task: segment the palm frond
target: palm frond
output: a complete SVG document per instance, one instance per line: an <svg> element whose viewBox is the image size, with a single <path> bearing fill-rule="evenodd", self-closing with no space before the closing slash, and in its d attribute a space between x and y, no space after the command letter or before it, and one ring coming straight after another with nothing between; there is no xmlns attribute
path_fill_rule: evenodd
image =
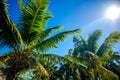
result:
<svg viewBox="0 0 120 80"><path fill-rule="evenodd" d="M34 79L44 79L41 77L44 77L48 79L49 80L50 73L49 75L48 71L44 68L44 66L39 63L41 62L36 62L35 65L31 65L30 68L26 69L24 69L18 73L17 73L16 77L18 78L16 79L23 79L21 80L25 79L23 80L29 80L33 78Z"/></svg>
<svg viewBox="0 0 120 80"><path fill-rule="evenodd" d="M36 37L36 39L33 40L33 41L31 41L31 44L33 44L34 45L38 41L38 42L41 42L44 41L46 38L48 38L51 33L53 32L56 31L62 28L62 26L56 26L57 27L50 28L46 30L41 32L41 33ZM33 42L33 43L32 43Z"/></svg>
<svg viewBox="0 0 120 80"><path fill-rule="evenodd" d="M57 27L50 28L40 33L39 37L38 41L39 39L39 42L41 42L47 38L47 36L48 38L50 34L54 31L56 31L62 29L62 26L55 26Z"/></svg>
<svg viewBox="0 0 120 80"><path fill-rule="evenodd" d="M39 33L43 31L45 27L45 25L48 19L52 17L51 14L46 12L48 7L48 0L28 0L28 1L24 7L23 4L21 1L21 0L19 2L20 6L22 9L20 19L18 25L18 26L20 29L21 34L23 39L26 44L30 44L31 41L35 39L36 39L36 38L39 34Z"/></svg>
<svg viewBox="0 0 120 80"><path fill-rule="evenodd" d="M96 53L96 52L98 48L98 40L100 37L102 33L101 30L97 30L95 31L91 34L90 35L88 39L88 44L87 48L88 46L88 51L90 51L94 53Z"/></svg>
<svg viewBox="0 0 120 80"><path fill-rule="evenodd" d="M89 76L88 75L86 68L82 66L79 64L74 63L74 62L75 61L71 62L65 64L61 66L60 67L57 74L58 75L61 77L64 76L65 79L66 77L66 80L68 80L72 78L73 79L77 80L81 80L83 77L84 74L84 78Z"/></svg>
<svg viewBox="0 0 120 80"><path fill-rule="evenodd" d="M111 80L116 79L114 80L118 80L118 76L112 72L113 71L108 70L102 66L100 65L102 64L98 64L98 62L100 59L98 56L91 52L87 51L85 51L85 54L88 58L88 56L92 58L92 61L91 62L95 61L96 65L97 63L96 67L97 65L96 69L97 67L97 72L99 75L100 79ZM90 61L89 57L88 60L89 61Z"/></svg>
<svg viewBox="0 0 120 80"><path fill-rule="evenodd" d="M18 73L17 75L17 79L22 80L30 80L34 75L29 69L27 70L28 69L24 70ZM27 77L26 78L26 76L27 76Z"/></svg>
<svg viewBox="0 0 120 80"><path fill-rule="evenodd" d="M82 30L80 29L75 29L77 30L73 30L62 32L58 34L57 34L54 36L47 39L42 42L38 43L34 46L32 47L38 49L42 51L46 51L50 49L51 48L56 48L56 44L58 44L58 43L63 41L70 35L75 35L77 33L81 33Z"/></svg>
<svg viewBox="0 0 120 80"><path fill-rule="evenodd" d="M18 3L21 11L23 11L25 7L25 6L22 0L18 0Z"/></svg>
<svg viewBox="0 0 120 80"><path fill-rule="evenodd" d="M54 65L59 63L63 61L63 62L68 60L63 59L65 58L54 54L33 54L37 57L35 57L37 61L38 60L42 65L48 65L46 64Z"/></svg>
<svg viewBox="0 0 120 80"><path fill-rule="evenodd" d="M76 47L76 48L80 46L81 42L78 38L79 37L74 36L73 39L74 46Z"/></svg>
<svg viewBox="0 0 120 80"><path fill-rule="evenodd" d="M87 45L87 40L81 36L79 37L81 38L79 38L75 36L74 35L73 40L75 48L82 47L80 46L86 47Z"/></svg>
<svg viewBox="0 0 120 80"><path fill-rule="evenodd" d="M79 69L75 69L74 72L73 80L82 80L80 74Z"/></svg>
<svg viewBox="0 0 120 80"><path fill-rule="evenodd" d="M65 58L74 63L78 64L83 68L88 68L83 64L82 63L80 60L73 56L66 56L63 58Z"/></svg>
<svg viewBox="0 0 120 80"><path fill-rule="evenodd" d="M111 56L111 59L114 60L120 60L120 54L118 52L114 52Z"/></svg>
<svg viewBox="0 0 120 80"><path fill-rule="evenodd" d="M98 59L100 59L97 55L92 52L88 51L84 51L84 56L87 57L85 58L89 60L90 59L94 59L92 60L98 61Z"/></svg>
<svg viewBox="0 0 120 80"><path fill-rule="evenodd" d="M111 33L105 41L105 44L112 45L119 41L120 39L120 32L116 31L115 31Z"/></svg>
<svg viewBox="0 0 120 80"><path fill-rule="evenodd" d="M50 74L48 75L52 77L56 75L53 74L57 71L55 70L58 70L60 66L68 62L71 62L69 60L63 57L53 54L35 54L36 57L35 57L38 63L39 62L40 62L48 72Z"/></svg>
<svg viewBox="0 0 120 80"><path fill-rule="evenodd" d="M103 67L99 65L96 67L99 69L97 69L100 76L103 80L119 80L118 76L111 71L106 69L106 68Z"/></svg>
<svg viewBox="0 0 120 80"><path fill-rule="evenodd" d="M37 70L34 71L38 73L37 74L41 75L39 76L44 76L48 78L49 78L49 74L50 75L46 69L45 69L43 65L38 62L37 63L37 67L35 64L34 68Z"/></svg>
<svg viewBox="0 0 120 80"><path fill-rule="evenodd" d="M88 43L86 39L81 36L79 37L81 38L75 37L73 37L74 46L75 46L73 53L74 56L77 56L82 57L83 56L83 52L87 50L87 47Z"/></svg>
<svg viewBox="0 0 120 80"><path fill-rule="evenodd" d="M87 65L86 67L85 62L83 62L78 58L77 58L74 56L67 56L69 55L65 56L64 58L69 60L71 63L69 63L75 67L77 66L77 68L79 71L80 75L78 76L82 75L86 76L87 78L89 74L87 70ZM74 76L77 77L77 74L73 76L74 78ZM74 71L76 71L76 68L74 68ZM68 66L67 65L67 67L68 67ZM79 79L78 78L78 80L79 80Z"/></svg>
<svg viewBox="0 0 120 80"><path fill-rule="evenodd" d="M103 56L104 54L108 54L106 53L110 50L111 46L118 42L120 39L120 32L116 31L115 31L111 33L106 39L101 46L97 52L98 57L99 56Z"/></svg>
<svg viewBox="0 0 120 80"><path fill-rule="evenodd" d="M82 46L86 47L84 48L87 49L88 42L85 38L84 39L81 35L80 38L82 42Z"/></svg>
<svg viewBox="0 0 120 80"><path fill-rule="evenodd" d="M1 0L0 3L0 47L5 47L6 46L12 48L10 47L15 48L17 46L18 46L22 43L22 39L20 34L14 23L10 20L7 14L8 14L7 11L7 3L6 5L5 0Z"/></svg>
<svg viewBox="0 0 120 80"><path fill-rule="evenodd" d="M1 0L0 3L0 7L1 5L0 10L5 12L6 14L7 12L7 7L6 0Z"/></svg>

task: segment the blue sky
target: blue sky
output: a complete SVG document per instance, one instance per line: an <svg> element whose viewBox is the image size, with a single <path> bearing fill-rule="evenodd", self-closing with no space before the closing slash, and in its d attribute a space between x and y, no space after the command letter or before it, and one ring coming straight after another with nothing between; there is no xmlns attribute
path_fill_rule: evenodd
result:
<svg viewBox="0 0 120 80"><path fill-rule="evenodd" d="M93 31L97 29L101 29L103 32L103 37L102 35L100 42L99 40L100 45L109 34L111 32L115 30L119 30L120 32L120 18L114 22L108 19L101 19L105 16L105 12L108 7L114 5L120 5L120 1L118 0L50 0L50 5L49 9L52 13L54 16L54 18L49 21L48 24L49 26L56 25L61 25L61 23L64 27L64 30L74 29L78 28L82 28L83 29L83 33L81 35L86 37ZM63 55L67 54L69 49L74 47L73 46L72 38L70 37L62 43L60 44L58 49L51 50L50 52L53 53L61 55ZM115 51L119 51L118 47L120 46L120 45L116 45L113 47L117 50Z"/></svg>
<svg viewBox="0 0 120 80"><path fill-rule="evenodd" d="M78 29L76 28L81 28L83 29L83 33L81 35L86 37L93 31L97 29L101 29L103 32L103 37L102 35L100 42L99 40L100 45L109 34L111 32L115 30L119 30L120 32L120 18L114 22L108 19L102 18L105 16L105 12L108 7L112 5L116 5L120 6L120 1L118 0L50 0L49 9L48 11L52 13L54 17L48 21L47 26L47 27L51 27L59 25L63 25L64 27L63 31L67 30ZM68 50L71 48L73 48L72 37L70 37L63 42L59 44L57 49L53 49L48 52L50 53L57 54L62 56L68 53ZM17 2L17 0L8 0L9 6L9 15L12 20L16 23L19 17L19 8ZM113 47L117 50L115 51L120 51L117 47L119 47L120 45L116 45ZM5 48L4 50L3 48L2 51L0 53L6 52Z"/></svg>

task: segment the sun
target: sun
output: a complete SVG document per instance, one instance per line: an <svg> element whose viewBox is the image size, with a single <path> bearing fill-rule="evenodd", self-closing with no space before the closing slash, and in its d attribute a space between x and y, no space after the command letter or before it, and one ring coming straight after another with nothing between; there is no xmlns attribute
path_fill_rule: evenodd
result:
<svg viewBox="0 0 120 80"><path fill-rule="evenodd" d="M108 8L106 12L106 16L108 19L115 20L119 18L120 16L120 8L116 6L112 6Z"/></svg>

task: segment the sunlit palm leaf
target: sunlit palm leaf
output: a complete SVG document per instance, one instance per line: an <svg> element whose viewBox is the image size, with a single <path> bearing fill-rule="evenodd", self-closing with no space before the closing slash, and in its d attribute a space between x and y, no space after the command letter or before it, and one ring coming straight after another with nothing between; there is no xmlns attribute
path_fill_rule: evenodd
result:
<svg viewBox="0 0 120 80"><path fill-rule="evenodd" d="M77 33L81 33L81 29L77 29L75 30L67 31L57 34L54 36L47 39L42 42L39 43L32 47L35 48L36 48L42 51L42 50L45 51L49 50L51 48L56 48L56 46L55 45L62 41L63 41L70 35L75 35Z"/></svg>
<svg viewBox="0 0 120 80"><path fill-rule="evenodd" d="M101 77L105 80L119 80L118 76L111 71L99 65L97 65L98 71L98 72L101 76L99 77Z"/></svg>
<svg viewBox="0 0 120 80"><path fill-rule="evenodd" d="M24 69L18 73L17 72L17 77L18 79L27 80L31 80L32 78L37 79L41 79L43 76L49 79L49 74L47 70L42 66L44 65L41 65L38 61L35 65L31 65L30 68L26 69Z"/></svg>
<svg viewBox="0 0 120 80"><path fill-rule="evenodd" d="M99 56L103 56L104 54L108 54L107 53L111 47L113 45L120 40L120 32L114 31L116 32L112 32L106 39L97 52L98 57Z"/></svg>
<svg viewBox="0 0 120 80"><path fill-rule="evenodd" d="M90 35L88 39L88 44L87 48L88 46L88 51L90 51L94 53L96 53L96 52L98 48L98 40L100 37L102 32L100 31L102 30L97 30L95 31L91 34Z"/></svg>
<svg viewBox="0 0 120 80"><path fill-rule="evenodd" d="M17 74L17 79L20 80L29 80L35 75L29 70L31 69L25 69L23 70L18 73Z"/></svg>
<svg viewBox="0 0 120 80"><path fill-rule="evenodd" d="M54 77L52 76L56 76L53 74L57 71L55 70L58 70L61 65L66 63L71 61L69 61L69 60L63 57L53 54L36 54L35 56L37 57L35 57L37 61L41 63L49 73L49 76Z"/></svg>
<svg viewBox="0 0 120 80"><path fill-rule="evenodd" d="M43 65L38 62L37 61L37 66L34 66L35 70L36 68L35 72L37 72L37 74L41 75L39 76L44 76L48 78L49 78L49 74L47 70L45 69Z"/></svg>
<svg viewBox="0 0 120 80"><path fill-rule="evenodd" d="M21 11L23 11L25 7L25 6L22 0L18 0L18 3Z"/></svg>
<svg viewBox="0 0 120 80"><path fill-rule="evenodd" d="M39 39L39 42L41 42L46 39L46 38L50 36L51 33L58 30L62 28L62 26L55 26L57 27L50 28L40 33L39 37L38 41Z"/></svg>
<svg viewBox="0 0 120 80"><path fill-rule="evenodd" d="M79 38L75 36L74 35L73 40L75 48L78 48L82 46L82 48L83 46L86 50L87 44L88 43L86 39L81 36L79 37L81 38Z"/></svg>
<svg viewBox="0 0 120 80"><path fill-rule="evenodd" d="M56 31L62 28L62 26L55 26L57 27L50 28L41 32L36 38L37 39L35 39L30 43L32 44L34 44L30 46L32 46L38 41L38 42L42 42L43 41L50 36L52 32ZM33 42L34 43L32 43L32 42Z"/></svg>
<svg viewBox="0 0 120 80"><path fill-rule="evenodd" d="M116 41L117 43L119 39L120 41L120 32L116 31L114 31L114 33L113 31L105 41L105 43L111 45L116 43Z"/></svg>
<svg viewBox="0 0 120 80"><path fill-rule="evenodd" d="M81 36L79 37L81 38L75 37L73 37L74 46L75 46L74 50L73 55L77 57L82 57L83 55L83 53L86 49L87 51L88 41L86 39Z"/></svg>
<svg viewBox="0 0 120 80"><path fill-rule="evenodd" d="M15 47L20 45L22 43L22 39L20 34L14 23L10 20L7 14L8 14L7 11L7 3L6 5L5 0L1 0L0 3L0 47L6 47L4 46L15 48Z"/></svg>
<svg viewBox="0 0 120 80"><path fill-rule="evenodd" d="M87 49L88 41L89 40L87 40L81 36L80 37L80 38L82 42L82 44L85 48L86 49Z"/></svg>
<svg viewBox="0 0 120 80"><path fill-rule="evenodd" d="M88 68L83 64L82 63L80 60L73 56L65 56L66 59L70 60L70 61L81 65L82 68Z"/></svg>
<svg viewBox="0 0 120 80"><path fill-rule="evenodd" d="M49 64L50 62L50 65L54 65L59 63L61 61L65 61L64 57L59 56L54 54L37 54L35 55L37 60L42 64ZM66 61L68 61L67 59Z"/></svg>
<svg viewBox="0 0 120 80"><path fill-rule="evenodd" d="M44 30L46 22L48 19L49 18L51 18L51 14L50 14L46 12L48 7L48 0L28 0L28 3L27 1L25 6L24 6L21 0L19 2L19 3L21 7L22 11L21 9L21 14L20 18L21 18L19 21L18 28L19 26L22 37L26 44L30 44L31 41L35 39L36 39L36 38L40 32L42 32Z"/></svg>

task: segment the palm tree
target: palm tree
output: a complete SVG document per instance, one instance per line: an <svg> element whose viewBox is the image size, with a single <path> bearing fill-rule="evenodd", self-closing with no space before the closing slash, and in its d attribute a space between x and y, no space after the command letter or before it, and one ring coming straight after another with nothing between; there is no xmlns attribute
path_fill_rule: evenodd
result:
<svg viewBox="0 0 120 80"><path fill-rule="evenodd" d="M44 74L47 74L48 74L49 79L48 77L47 79L47 75L46 76L41 74L41 72L40 72L35 73L37 72L34 70L24 70L20 72L17 76L17 79L23 80L24 79L29 79L27 80L31 79L38 80L38 79L43 80L50 80L48 79L52 80L70 80L68 79L78 80L82 79L83 80L84 76L87 77L89 77L86 69L86 66L82 65L79 60L70 56L61 57L61 56L50 54L43 54L39 55L34 55L38 63L39 61L40 63L43 67L39 66L42 68L39 68L43 71L42 72L44 71L45 71ZM28 77L22 77L25 75L30 76ZM79 71L82 71L80 74Z"/></svg>
<svg viewBox="0 0 120 80"><path fill-rule="evenodd" d="M47 64L52 66L45 66L50 68L46 68L50 70L47 71L51 71L49 72L53 71L51 74L51 75L50 79L53 80L83 80L84 76L89 77L87 71L86 66L80 63L80 61L74 57L71 56L59 57L57 55L58 59L54 58L55 59L50 59L51 57L44 62L45 61L41 60L39 61L43 61L43 65L46 65ZM53 66L52 69L52 71L50 67ZM52 55L51 55L52 57L54 56ZM55 64L52 63L55 62ZM81 73L78 72L81 71Z"/></svg>
<svg viewBox="0 0 120 80"><path fill-rule="evenodd" d="M44 76L47 76L48 79L48 75L46 70L45 72L45 68L39 63L38 64L35 57L34 59L34 55L37 54L45 52L52 48L57 48L57 44L62 41L64 41L67 37L69 35L73 35L82 31L79 29L67 31L62 32L52 36L50 36L52 32L56 31L62 28L61 26L58 26L47 29L45 29L46 25L45 25L48 20L48 19L52 17L50 13L49 14L47 10L48 6L48 0L27 0L26 4L23 3L22 0L18 0L18 1L20 8L21 14L17 24L13 23L11 19L10 19L8 15L7 8L6 0L1 0L0 3L0 46L1 48L6 47L11 49L11 53L10 51L8 54L1 56L0 57L1 64L5 66L1 66L1 69L6 77L7 80L13 80L20 71L27 69L25 70L36 69L37 72L41 72L41 69L44 70Z"/></svg>
<svg viewBox="0 0 120 80"><path fill-rule="evenodd" d="M88 38L89 39L86 39L82 37L79 38L75 37L74 36L73 41L75 45L74 44L75 48L74 49L70 49L69 51L69 55L76 56L79 60L83 61L87 61L88 62L84 64L88 65L88 68L92 68L94 71L94 79L97 80L99 79L97 78L107 79L111 80L116 78L117 79L118 79L116 75L112 72L111 71L106 69L103 64L104 63L107 61L107 62L111 59L109 58L114 56L111 56L115 53L114 52L112 48L113 45L119 40L120 40L120 33L116 31L111 33L105 40L101 46L98 45L98 41L100 37L102 32L99 30L97 30L93 32ZM106 55L108 57L106 61L102 58L105 58ZM109 73L109 75L106 74ZM112 76L114 77L109 77ZM112 55L109 55L110 54ZM112 61L113 63L113 60Z"/></svg>
<svg viewBox="0 0 120 80"><path fill-rule="evenodd" d="M60 71L63 71L64 73L65 74L66 72L67 75L64 75L67 79L64 80L89 80L91 76L90 77L90 73L89 73L86 65L82 63L79 59L74 56L71 56L67 55L64 57L72 62L70 62L65 64L60 67Z"/></svg>

